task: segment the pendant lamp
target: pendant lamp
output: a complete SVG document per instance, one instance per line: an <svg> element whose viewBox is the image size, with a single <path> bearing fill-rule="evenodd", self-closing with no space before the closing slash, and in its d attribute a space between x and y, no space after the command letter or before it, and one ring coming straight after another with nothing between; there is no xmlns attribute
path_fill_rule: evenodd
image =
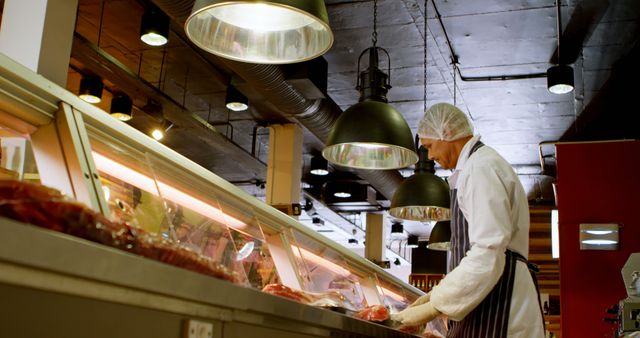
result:
<svg viewBox="0 0 640 338"><path fill-rule="evenodd" d="M419 159L415 166L414 174L402 182L396 190L392 199L389 213L393 216L397 218L424 222L445 220L450 219L450 207L449 186L445 181L435 175L435 162L428 159L428 150L419 144L418 138L416 135L415 143L418 150ZM427 19L424 24L423 67L423 107L426 112L427 105ZM425 0L425 17L427 17L427 1Z"/></svg>
<svg viewBox="0 0 640 338"><path fill-rule="evenodd" d="M451 234L450 221L443 221L436 223L434 227L431 232L427 246L428 249L439 251L448 251L450 248L450 242Z"/></svg>
<svg viewBox="0 0 640 338"><path fill-rule="evenodd" d="M421 145L418 151L419 155L419 159L416 165L414 174L403 181L396 190L392 198L389 213L394 217L401 219L426 222L429 221L438 221L450 219L450 207L449 186L444 180L435 175L434 162L428 159L428 151Z"/></svg>
<svg viewBox="0 0 640 338"><path fill-rule="evenodd" d="M102 93L104 86L102 81L99 77L93 76L83 76L80 83L79 94L78 96L83 100L90 103L95 104L101 102L102 97Z"/></svg>
<svg viewBox="0 0 640 338"><path fill-rule="evenodd" d="M409 235L407 239L407 244L406 246L410 248L417 248L419 245L419 237L416 235Z"/></svg>
<svg viewBox="0 0 640 338"><path fill-rule="evenodd" d="M547 71L547 83L549 92L556 94L565 94L574 90L574 79L573 68L567 65L561 63L560 53L561 27L561 17L560 0L556 0L557 18L557 57L558 65L550 67Z"/></svg>
<svg viewBox="0 0 640 338"><path fill-rule="evenodd" d="M399 239L404 237L404 228L402 223L395 221L397 222L393 222L391 228L391 234L390 234L392 239Z"/></svg>
<svg viewBox="0 0 640 338"><path fill-rule="evenodd" d="M317 176L325 176L329 174L327 160L320 156L314 156L311 158L310 169L310 173Z"/></svg>
<svg viewBox="0 0 640 338"><path fill-rule="evenodd" d="M322 154L329 162L342 166L363 169L396 169L406 167L416 162L418 157L414 150L412 133L402 114L388 104L386 94L391 87L388 74L390 73L390 59L386 50L376 46L377 40L376 22L377 12L377 2L374 0L374 17L373 46L364 50L360 55L358 61L358 72L360 72L360 60L365 53L369 53L369 68L359 74L357 88L360 92L360 101L343 112L332 127ZM378 68L379 58L379 50L388 56L388 70L386 74Z"/></svg>
<svg viewBox="0 0 640 338"><path fill-rule="evenodd" d="M285 64L306 61L321 55L330 49L333 42L333 34L330 28L326 8L323 0L272 0L266 1L234 0L196 0L191 14L186 20L185 31L189 39L201 48L221 57L237 61L264 64Z"/></svg>
<svg viewBox="0 0 640 338"><path fill-rule="evenodd" d="M140 34L140 38L145 44L156 47L165 45L168 42L170 26L170 18L165 13L154 7L153 7L146 10L141 19Z"/></svg>
<svg viewBox="0 0 640 338"><path fill-rule="evenodd" d="M225 98L225 106L229 109L236 112L240 111L244 111L248 109L248 102L249 104L248 98L232 85L228 85Z"/></svg>
<svg viewBox="0 0 640 338"><path fill-rule="evenodd" d="M131 98L127 95L123 93L119 93L114 95L111 102L110 111L110 115L115 118L121 121L129 121L132 117L132 110L133 104Z"/></svg>

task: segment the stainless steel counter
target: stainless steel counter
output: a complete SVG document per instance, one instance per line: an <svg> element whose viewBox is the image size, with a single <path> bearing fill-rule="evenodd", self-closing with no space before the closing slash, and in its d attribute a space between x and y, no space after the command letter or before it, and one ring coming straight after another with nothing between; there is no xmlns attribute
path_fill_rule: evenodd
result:
<svg viewBox="0 0 640 338"><path fill-rule="evenodd" d="M186 337L185 324L189 320L197 320L212 324L214 337L411 337L406 334L375 324L362 321L337 313L301 304L168 265L70 236L0 218L0 336L12 338L31 337L66 337Z"/></svg>

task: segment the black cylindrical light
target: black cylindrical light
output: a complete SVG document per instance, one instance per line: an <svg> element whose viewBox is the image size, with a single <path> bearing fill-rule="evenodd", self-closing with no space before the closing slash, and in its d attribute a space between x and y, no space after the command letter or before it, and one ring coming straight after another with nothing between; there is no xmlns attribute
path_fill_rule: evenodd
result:
<svg viewBox="0 0 640 338"><path fill-rule="evenodd" d="M78 96L83 100L90 103L95 104L101 102L102 93L104 86L102 81L99 77L93 76L83 76L80 83L79 93Z"/></svg>
<svg viewBox="0 0 640 338"><path fill-rule="evenodd" d="M328 161L322 157L320 156L314 156L311 160L310 173L314 175L323 176L328 175L329 173L327 166L328 166Z"/></svg>
<svg viewBox="0 0 640 338"><path fill-rule="evenodd" d="M233 86L229 85L227 88L225 102L227 108L233 111L243 111L248 109L248 98Z"/></svg>
<svg viewBox="0 0 640 338"><path fill-rule="evenodd" d="M450 244L451 232L450 221L442 221L437 223L432 230L430 235L429 240L427 247L432 250L441 251L448 251L450 248Z"/></svg>
<svg viewBox="0 0 640 338"><path fill-rule="evenodd" d="M402 238L404 235L404 230L403 223L399 222L393 222L391 228L391 238L397 239L398 238Z"/></svg>
<svg viewBox="0 0 640 338"><path fill-rule="evenodd" d="M414 235L409 235L407 241L407 247L412 248L417 248L418 246L418 236Z"/></svg>
<svg viewBox="0 0 640 338"><path fill-rule="evenodd" d="M149 46L160 46L165 45L168 41L170 26L170 20L168 16L157 8L153 7L146 10L142 17L140 29L140 39Z"/></svg>
<svg viewBox="0 0 640 338"><path fill-rule="evenodd" d="M110 111L110 115L115 118L121 121L129 121L132 117L132 111L133 103L130 97L123 93L119 93L114 95L111 102Z"/></svg>
<svg viewBox="0 0 640 338"><path fill-rule="evenodd" d="M563 94L571 92L574 88L574 81L573 70L571 66L565 65L559 65L551 67L547 71L547 83L549 92L556 94Z"/></svg>

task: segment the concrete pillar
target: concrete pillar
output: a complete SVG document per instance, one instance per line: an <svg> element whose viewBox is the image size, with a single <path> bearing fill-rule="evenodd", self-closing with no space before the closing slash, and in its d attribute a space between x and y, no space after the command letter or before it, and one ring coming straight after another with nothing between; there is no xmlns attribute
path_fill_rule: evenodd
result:
<svg viewBox="0 0 640 338"><path fill-rule="evenodd" d="M299 207L302 164L302 143L303 137L301 128L295 124L287 124L283 125L274 125L270 126L269 145L269 152L266 187L266 203L290 215L295 215L299 214Z"/></svg>
<svg viewBox="0 0 640 338"><path fill-rule="evenodd" d="M5 0L0 29L0 52L31 69L41 75L59 85L65 88L77 11L78 0Z"/></svg>

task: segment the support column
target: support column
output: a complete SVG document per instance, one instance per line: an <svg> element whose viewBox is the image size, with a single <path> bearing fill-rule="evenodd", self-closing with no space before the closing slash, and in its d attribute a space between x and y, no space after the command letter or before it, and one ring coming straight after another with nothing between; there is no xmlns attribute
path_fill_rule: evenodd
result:
<svg viewBox="0 0 640 338"><path fill-rule="evenodd" d="M283 125L274 125L270 126L269 145L269 153L266 188L266 203L290 215L295 216L300 215L300 207L299 203L301 190L300 186L301 182L302 160L302 141L303 137L301 128L295 124L287 124Z"/></svg>
<svg viewBox="0 0 640 338"><path fill-rule="evenodd" d="M386 257L386 236L384 222L384 215L380 213L366 213L366 226L365 249L365 258L384 268L389 268L390 266L389 262Z"/></svg>
<svg viewBox="0 0 640 338"><path fill-rule="evenodd" d="M31 69L39 74L61 86L66 88L66 82L72 43L75 26L78 0L5 0L0 31L0 52Z"/></svg>

